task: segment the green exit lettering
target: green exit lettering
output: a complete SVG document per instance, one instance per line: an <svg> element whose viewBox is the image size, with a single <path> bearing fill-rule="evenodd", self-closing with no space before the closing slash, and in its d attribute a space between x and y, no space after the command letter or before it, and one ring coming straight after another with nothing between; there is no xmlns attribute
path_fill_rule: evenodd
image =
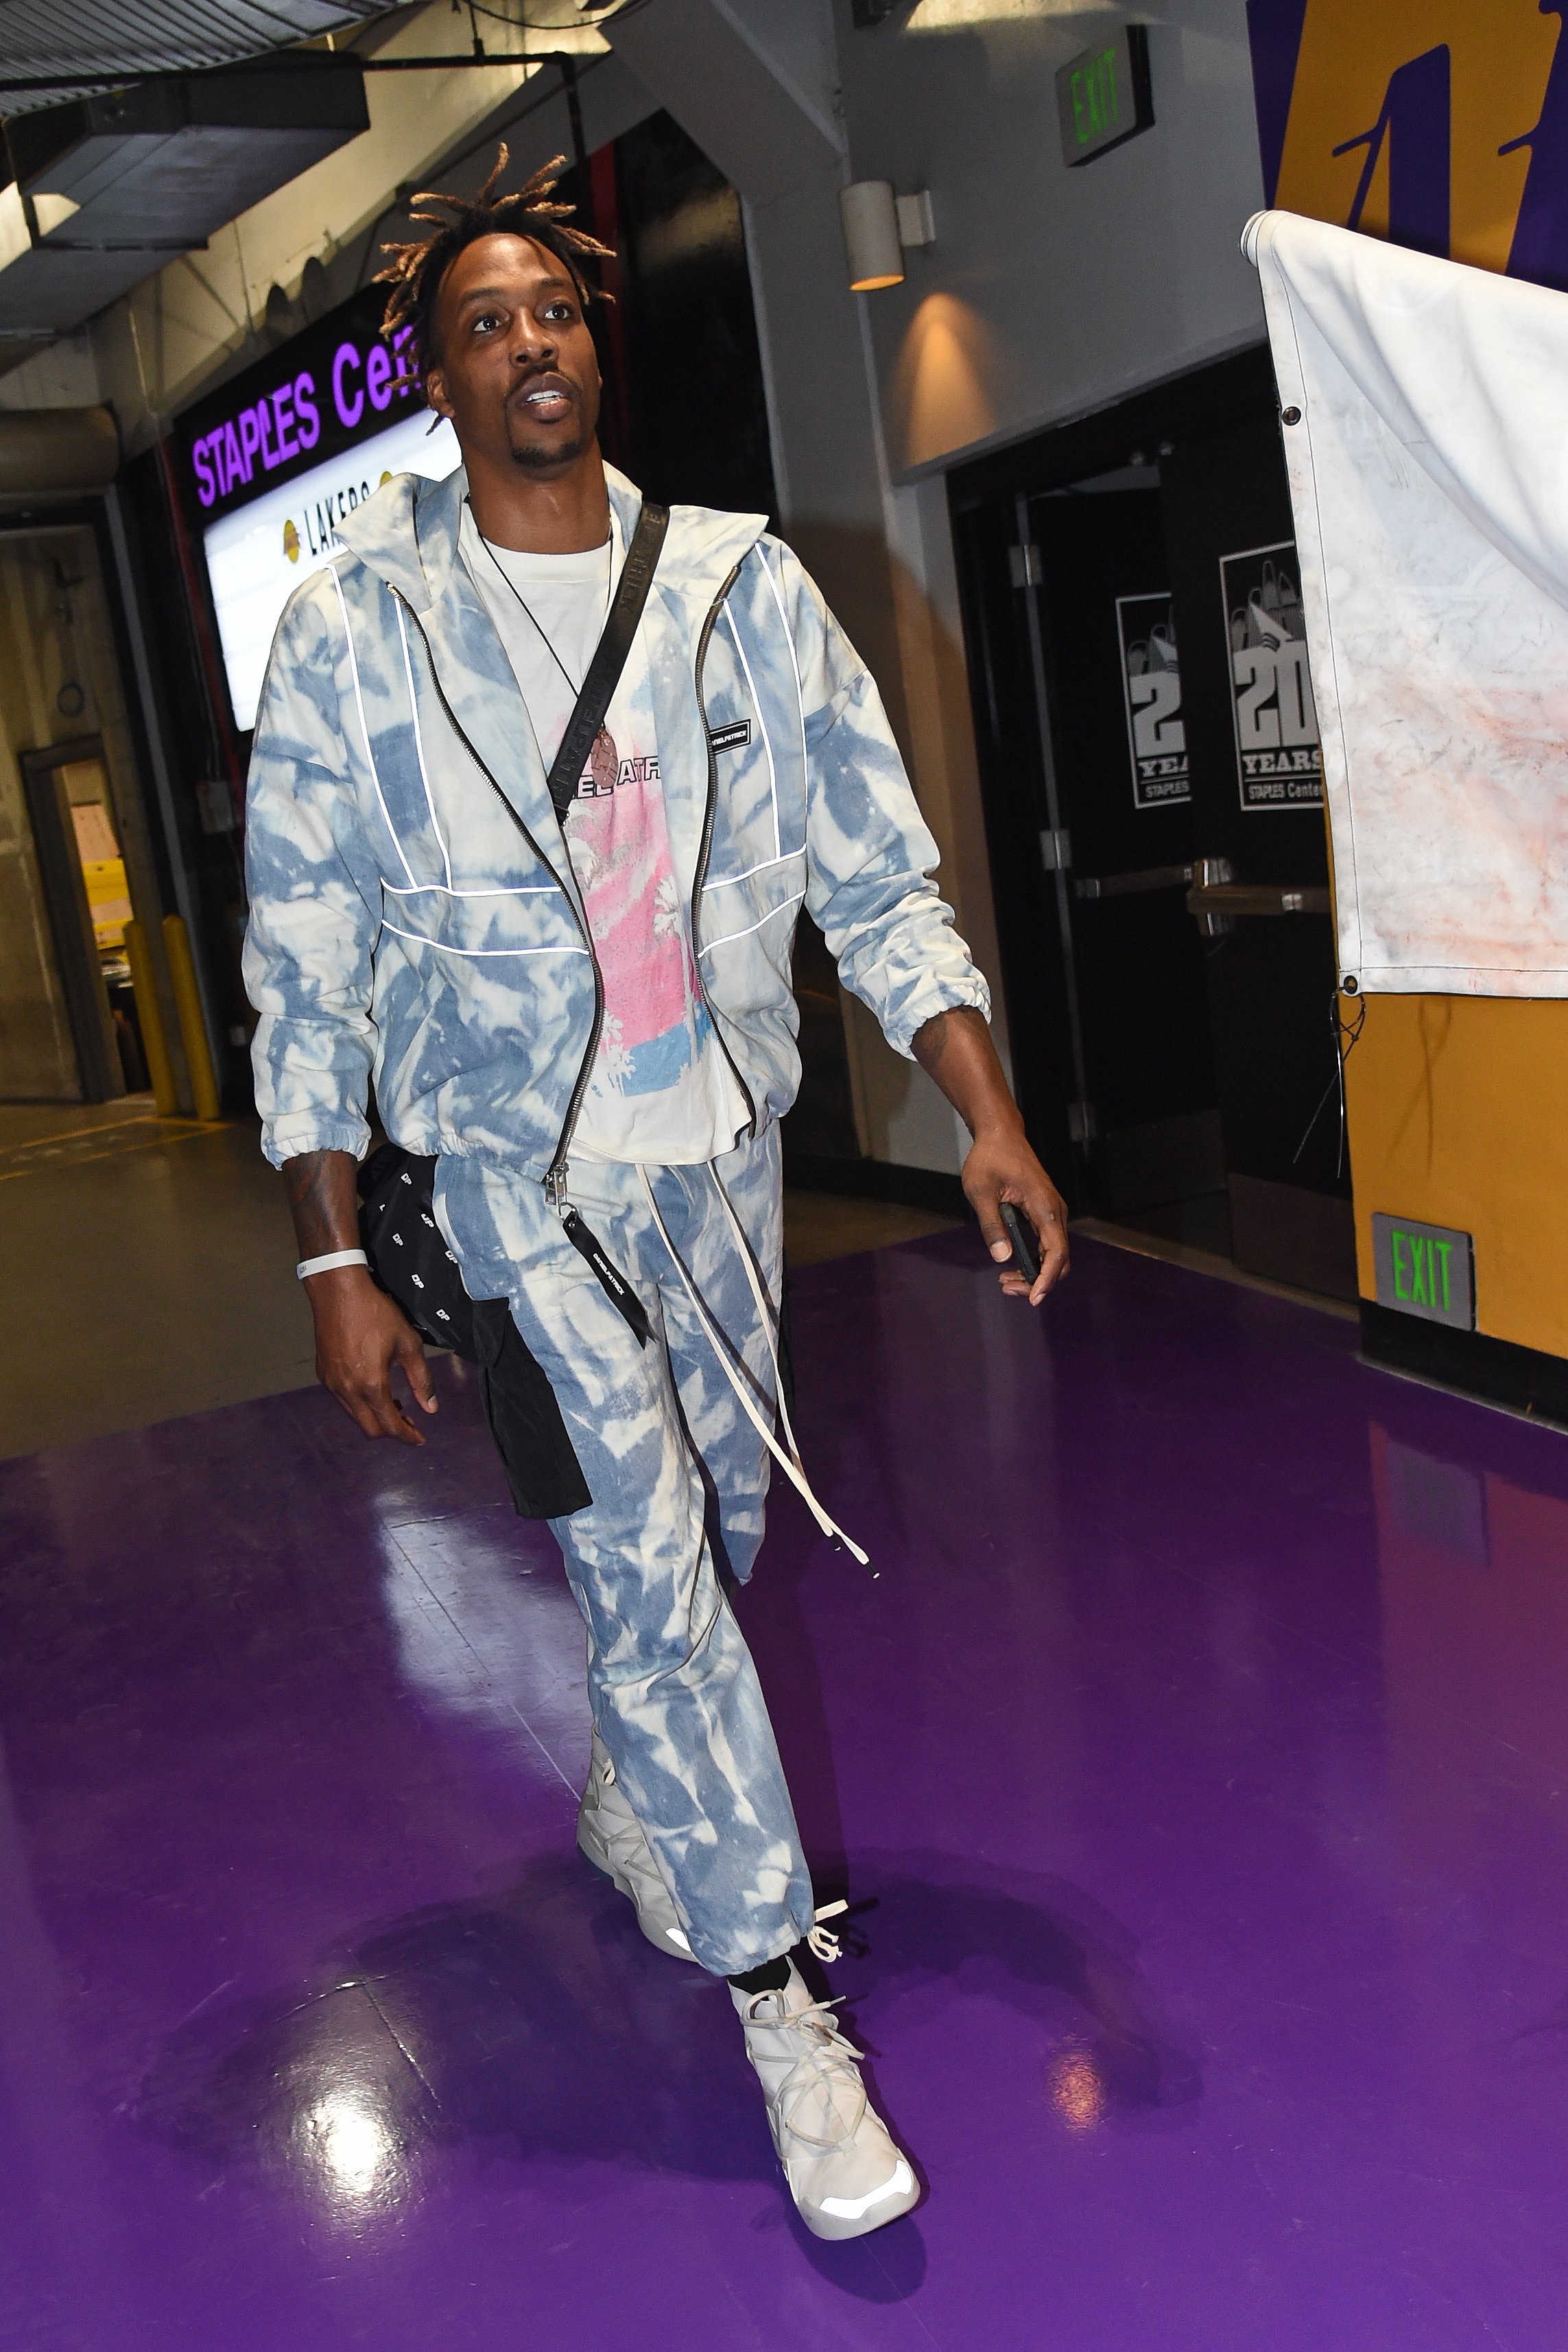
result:
<svg viewBox="0 0 1568 2352"><path fill-rule="evenodd" d="M1453 1244L1411 1234L1395 1227L1390 1230L1391 1259L1395 1297L1403 1301L1448 1310L1451 1305L1449 1263Z"/></svg>
<svg viewBox="0 0 1568 2352"><path fill-rule="evenodd" d="M1073 74L1071 86L1074 121L1079 146L1086 145L1115 128L1119 121L1119 101L1116 76L1116 49L1112 46L1088 61Z"/></svg>

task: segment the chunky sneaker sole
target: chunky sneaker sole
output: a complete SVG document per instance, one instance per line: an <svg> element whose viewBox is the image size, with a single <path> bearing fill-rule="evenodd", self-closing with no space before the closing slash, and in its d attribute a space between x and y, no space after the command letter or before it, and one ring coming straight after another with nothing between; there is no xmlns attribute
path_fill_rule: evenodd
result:
<svg viewBox="0 0 1568 2352"><path fill-rule="evenodd" d="M671 1895L657 1868L647 1840L616 1778L614 1766L595 1730L593 1734L589 1776L580 1806L576 1843L585 1858L633 1903L643 1936L658 1948L691 1961L694 1956Z"/></svg>
<svg viewBox="0 0 1568 2352"><path fill-rule="evenodd" d="M781 1992L750 1995L731 1986L731 1994L745 2032L747 2054L763 2085L773 2138L792 2197L806 2226L820 2239L845 2240L865 2235L902 2217L918 2203L921 2189L910 2165L868 2100L859 2071L858 2053L841 2033L831 2003L816 2003L791 1962L789 1985Z"/></svg>

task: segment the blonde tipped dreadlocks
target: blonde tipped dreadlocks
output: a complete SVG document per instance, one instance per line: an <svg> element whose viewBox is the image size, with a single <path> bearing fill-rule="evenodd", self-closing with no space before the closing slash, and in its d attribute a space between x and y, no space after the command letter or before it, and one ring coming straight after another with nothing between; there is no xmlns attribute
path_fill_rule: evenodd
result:
<svg viewBox="0 0 1568 2352"><path fill-rule="evenodd" d="M550 251L566 268L582 301L609 298L585 278L579 257L615 257L614 249L571 224L574 205L550 201L567 160L560 154L534 173L519 191L498 196L494 191L510 161L507 143L500 142L496 164L477 194L470 198L428 191L415 194L409 218L432 224L425 238L382 247L393 258L372 282L390 285L383 331L389 339L398 329L412 329L414 368L423 376L434 358L434 319L440 285L456 256L479 237L500 233L524 236ZM451 216L416 208L433 205L443 206Z"/></svg>

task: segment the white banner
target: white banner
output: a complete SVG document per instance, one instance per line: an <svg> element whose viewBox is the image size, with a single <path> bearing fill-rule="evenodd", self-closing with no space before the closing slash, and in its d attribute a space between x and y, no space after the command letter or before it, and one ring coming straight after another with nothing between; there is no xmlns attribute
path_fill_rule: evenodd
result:
<svg viewBox="0 0 1568 2352"><path fill-rule="evenodd" d="M1363 991L1559 997L1568 985L1568 296L1280 212L1249 222L1242 247L1259 269L1282 409L1284 431L1333 851L1341 970Z"/></svg>

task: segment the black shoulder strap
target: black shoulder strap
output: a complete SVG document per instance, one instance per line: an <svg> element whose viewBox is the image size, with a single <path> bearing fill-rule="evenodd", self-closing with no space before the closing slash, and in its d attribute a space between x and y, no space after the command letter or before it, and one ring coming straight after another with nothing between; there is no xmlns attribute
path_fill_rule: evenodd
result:
<svg viewBox="0 0 1568 2352"><path fill-rule="evenodd" d="M645 499L605 627L547 779L548 791L560 818L563 819L577 793L583 772L627 658L645 604L669 520L668 509Z"/></svg>

